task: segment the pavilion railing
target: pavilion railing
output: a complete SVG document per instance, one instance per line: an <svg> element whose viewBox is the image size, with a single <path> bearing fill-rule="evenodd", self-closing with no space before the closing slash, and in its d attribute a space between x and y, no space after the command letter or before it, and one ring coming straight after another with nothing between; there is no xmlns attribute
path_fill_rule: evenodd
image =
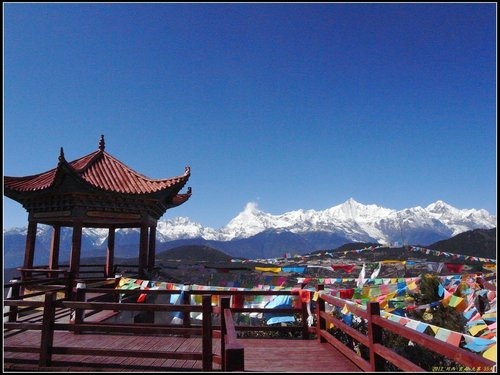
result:
<svg viewBox="0 0 500 375"><path fill-rule="evenodd" d="M388 331L405 338L430 350L463 365L462 371L469 369L479 369L484 372L490 372L496 367L496 363L474 353L458 347L384 318L380 314L380 306L376 301L368 304L366 310L353 305L347 305L349 312L367 321L367 334L362 333L348 325L325 310L325 303L342 308L346 307L346 301L323 292L323 285L317 285L318 297L316 303L316 334L319 342L330 344L340 351L360 368L366 372L384 371L384 362L387 361L402 370L416 372L427 371L385 345L382 338L384 330ZM331 325L340 330L351 338L353 342L357 342L369 349L369 360L364 359L352 349L332 335L328 330ZM445 368L441 370L437 368L436 371L446 371Z"/></svg>

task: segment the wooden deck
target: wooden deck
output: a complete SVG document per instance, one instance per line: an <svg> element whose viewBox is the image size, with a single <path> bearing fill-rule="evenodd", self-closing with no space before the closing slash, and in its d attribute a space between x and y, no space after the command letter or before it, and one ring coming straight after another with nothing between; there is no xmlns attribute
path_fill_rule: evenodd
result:
<svg viewBox="0 0 500 375"><path fill-rule="evenodd" d="M245 371L274 372L364 372L346 357L330 345L320 343L315 339L304 340L300 339L250 339L242 339L245 350Z"/></svg>
<svg viewBox="0 0 500 375"><path fill-rule="evenodd" d="M245 348L245 371L254 372L362 372L358 367L342 354L329 346L314 339L305 340L299 339L250 339L240 339ZM13 371L40 371L105 372L120 372L201 371L201 361L195 360L182 360L155 358L126 357L54 354L53 359L53 366L45 368L38 367L38 353L10 352L4 352L4 372ZM70 332L55 332L54 341L55 346L96 347L114 349L127 349L134 348L139 351L149 349L187 352L200 350L201 342L200 338L194 338L105 334L84 334L76 335ZM22 345L27 342L31 345L40 342L40 331L25 331L17 334L5 337L4 346ZM217 340L213 340L214 348L218 351ZM219 371L220 367L214 364L214 371Z"/></svg>
<svg viewBox="0 0 500 375"><path fill-rule="evenodd" d="M110 356L75 355L53 354L52 366L44 368L38 366L38 353L14 352L4 352L4 371L16 371L20 370L31 371L67 371L104 372L167 371L201 371L202 367L201 360L188 360L153 358L130 357L112 356L112 350L130 349L141 351L146 351L152 349L161 351L192 352L200 351L202 343L199 337L188 338L172 336L106 334L85 333L77 335L71 332L55 331L54 336L54 347L59 346L81 348L107 348L110 352ZM25 331L11 336L5 337L3 346L17 346L39 344L40 340L40 331ZM218 340L213 340L214 348ZM213 370L217 370L215 364Z"/></svg>

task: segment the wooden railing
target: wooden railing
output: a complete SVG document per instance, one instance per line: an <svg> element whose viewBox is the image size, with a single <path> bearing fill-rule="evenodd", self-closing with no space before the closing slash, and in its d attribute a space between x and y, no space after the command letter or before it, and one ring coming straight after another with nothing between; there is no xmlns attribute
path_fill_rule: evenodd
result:
<svg viewBox="0 0 500 375"><path fill-rule="evenodd" d="M29 281L22 281L14 279L4 285L4 290L8 291L3 295L7 296L3 306L7 306L7 312L4 308L4 321L15 322L18 316L22 316L31 315L32 320L36 319L35 314L41 320L41 314L39 310L40 305L37 301L42 301L46 292L51 291L56 293L63 298L68 298L72 295L69 287L62 282L60 278L45 278L43 284L35 280ZM19 304L13 303L8 301L19 301Z"/></svg>
<svg viewBox="0 0 500 375"><path fill-rule="evenodd" d="M365 309L320 291L324 288L319 284L315 307L316 327L308 327L307 301L301 298L306 290L192 290L186 285L185 290L173 290L115 289L118 279L109 279L100 281L77 280L78 288L74 288L71 298L67 298L67 290L65 286L52 285L50 280L42 285L37 284L37 292L23 295L19 290L35 285L36 281L24 282L19 281L3 285L10 288L9 297L3 302L9 309L4 315L5 329L40 329L42 336L42 348L28 348L40 352L40 363L50 364L50 354L64 351L69 354L72 350L54 348L52 342L54 330L70 330L77 334L83 332L110 332L145 333L150 332L166 334L199 335L220 339L221 353L212 353L211 342L204 344L203 354L189 354L191 360L195 357L202 359L204 368L209 368L208 361L220 364L223 371L242 371L244 367L244 347L236 332L276 331L301 333L303 339L307 339L313 331L319 342L332 345L364 371L383 371L386 361L404 371L427 371L418 365L397 353L394 349L383 344L383 332L393 333L454 361L468 368L493 369L496 363L474 353L447 343L382 317L378 303L369 303ZM293 326L238 325L234 320L233 313L300 314L302 324ZM247 296L294 295L301 303L289 308L242 307L241 302ZM326 303L341 308L347 307L352 314L366 321L367 334L360 332L325 310ZM110 316L117 313L132 310L141 313L140 325L129 324L125 325L94 321L102 319L88 319L94 314L106 314ZM334 336L329 329L331 325L349 336L353 342L363 345L369 353L368 358L364 358ZM154 323L154 312L180 312L182 319L182 325ZM147 303L150 297L184 293L179 305ZM69 324L55 323L56 309L71 309L72 318ZM103 356L107 352L101 349L81 349L77 352ZM40 318L26 321L17 318L26 315L36 310ZM202 295L202 306L191 304L191 296ZM190 313L202 313L202 322L190 318ZM146 294L145 303L137 303L137 297ZM128 352L118 353L115 355L127 355ZM3 350L18 350L8 347ZM241 303L230 303L233 299Z"/></svg>
<svg viewBox="0 0 500 375"><path fill-rule="evenodd" d="M171 305L166 309L156 308L140 309L140 311L148 313L156 311L180 311L182 318L182 325L168 324L164 326L170 328L171 333L176 332L187 337L198 334L200 329L205 332L205 336L210 336L207 330L212 329L211 338L220 339L220 353L212 353L212 361L221 366L222 371L244 371L244 349L236 334L235 325L230 307L230 297L220 297L220 306L211 306L212 310L211 324L207 324L206 315L210 316L204 306L206 298L212 304L213 298L209 291L172 290L112 289L106 289L104 295L106 299L120 301L120 306L128 305L126 309L120 309L120 311L132 310L137 311L137 298L141 295L146 295L145 301L150 297L163 295L182 294L183 298L180 304ZM81 333L86 328L92 327L91 330L101 330L106 333L114 330L113 324L103 322L81 327L84 319L98 313L95 308L101 306L94 303L94 310L88 311L89 304L79 304L67 303L65 305L73 305L75 317L72 323L76 325L73 330L77 333ZM76 290L76 301L87 301L103 298L98 294L103 292L102 287L83 287ZM193 326L191 322L190 313L199 311L199 306L190 304L191 294L202 295L202 313L203 319L200 326ZM160 326L154 323L154 316L149 314L141 319L142 323L149 322L154 327ZM136 333L144 333L143 326L136 330L131 328L127 332ZM112 312L107 317L118 314L118 309L105 309ZM152 306L165 306L153 302ZM154 330L155 334L163 332ZM140 302L140 306L146 306Z"/></svg>
<svg viewBox="0 0 500 375"><path fill-rule="evenodd" d="M71 301L57 298L56 292L52 291L45 292L43 301L28 301L20 299L14 300L10 299L4 300L4 306L14 306L18 308L25 306L43 309L43 319L35 322L12 321L4 322L4 330L39 330L41 334L40 346L25 345L21 346L4 346L4 352L20 352L39 353L39 359L38 364L40 368L51 367L53 354L135 357L196 360L202 360L202 371L212 371L212 314L211 295L202 295L202 305L176 305L116 302L89 302L80 300L85 294L85 290L81 288L77 292L77 301ZM202 352L173 352L153 350L135 350L100 348L79 348L68 346L54 346L54 332L59 330L72 331L76 334L87 332L104 332L145 334L146 333L173 335L183 334L201 336L202 342ZM86 310L133 311L152 312L159 311L164 312L181 311L185 313L198 312L203 315L201 326L189 328L169 325L150 324L146 323L117 324L102 322L86 321ZM73 312L69 323L61 323L56 321L56 308L66 308Z"/></svg>
<svg viewBox="0 0 500 375"><path fill-rule="evenodd" d="M214 291L190 290L187 284L184 290L124 289L116 289L119 279L106 279L99 281L84 279L73 280L77 287L73 289L69 299L65 293L56 297L52 289L30 294L29 297L38 296L39 301L28 301L17 292L24 286L34 282L15 282L6 286L11 288L11 297L5 300L4 305L10 307L10 312L3 314L9 318L5 329L30 329L41 330L43 347L38 349L31 347L24 350L53 353L91 353L95 355L104 355L100 349L86 349L54 348L52 340L55 330L70 330L76 334L86 332L110 332L145 333L149 332L181 334L187 337L205 332L209 326L214 338L220 338L220 353L212 353L213 362L219 364L224 371L242 371L244 367L244 349L237 333L243 331L249 332L266 331L293 332L301 334L303 339L309 338L310 328L307 322L307 302L299 300L306 290L253 291ZM300 315L302 321L300 325L291 326L239 325L235 323L233 314L258 313ZM231 297L242 302L245 297L279 296L280 295L292 295L300 302L291 307L279 308L245 307L241 304L235 303L231 307ZM135 316L141 315L140 325L127 324L125 328L109 322L103 321L119 313L133 310L137 312ZM181 313L182 325L154 323L154 313L158 311L166 312L175 311ZM180 304L169 304L147 303L149 299L154 303L159 295L170 295L183 293L183 298ZM16 319L20 311L26 307L32 309L39 309L40 319L21 322ZM55 323L55 308L71 311L71 320L69 324ZM212 311L207 314L202 305L191 305L191 296L201 295L202 299L209 299ZM202 323L190 318L191 312L202 312ZM47 357L40 357L40 363L46 365L51 363L51 355ZM145 294L144 303L137 303L138 298ZM213 318L210 322L205 320L207 315ZM19 350L7 347L3 350Z"/></svg>
<svg viewBox="0 0 500 375"><path fill-rule="evenodd" d="M463 365L463 371L468 368L478 368L485 372L491 372L496 367L496 363L476 354L435 338L384 318L380 314L380 308L377 302L368 303L366 310L353 305L347 305L348 311L355 315L367 321L367 334L363 334L329 313L325 312L325 303L342 308L346 307L346 301L340 298L329 295L321 291L324 287L319 284L316 312L316 331L318 342L331 344L354 362L361 369L368 372L379 371L384 371L384 362L387 361L403 371L428 371L402 356L392 349L384 345L382 338L384 330L388 331L405 338L430 350ZM365 346L369 352L369 361L363 358L331 334L328 330L331 324L349 336L355 341Z"/></svg>
<svg viewBox="0 0 500 375"><path fill-rule="evenodd" d="M220 306L214 308L214 311L219 312L221 322L220 329L214 329L214 338L220 338L220 354L214 356L214 362L220 364L222 371L244 371L244 348L241 342L237 337L233 317L230 308L230 297L222 297L220 301Z"/></svg>
<svg viewBox="0 0 500 375"><path fill-rule="evenodd" d="M249 314L252 313L263 313L273 315L296 315L300 316L300 325L286 325L288 326L278 325L273 326L253 325L235 324L234 328L236 332L270 332L295 333L300 333L302 339L309 339L311 333L316 331L308 326L308 318L309 314L307 308L309 302L300 298L306 293L309 297L309 291L298 289L288 290L212 290L208 291L198 290L185 290L185 300L189 300L191 295L209 293L220 298L225 297L229 297L233 301L230 310L232 314L239 313ZM295 297L297 302L291 307L274 308L258 307L243 307L242 304L233 302L238 299L241 301L243 298L253 296L278 296L280 295L289 295Z"/></svg>

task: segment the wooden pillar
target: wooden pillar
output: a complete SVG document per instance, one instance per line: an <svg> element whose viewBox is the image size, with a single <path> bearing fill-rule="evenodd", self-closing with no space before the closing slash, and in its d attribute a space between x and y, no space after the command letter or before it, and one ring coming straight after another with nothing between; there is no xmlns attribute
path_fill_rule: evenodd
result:
<svg viewBox="0 0 500 375"><path fill-rule="evenodd" d="M114 270L114 259L115 237L115 229L114 227L110 227L108 231L107 250L106 258L106 262L105 277L109 278L110 277L114 277L113 268Z"/></svg>
<svg viewBox="0 0 500 375"><path fill-rule="evenodd" d="M79 275L80 261L81 250L82 234L82 222L79 220L74 222L73 228L72 241L72 245L70 257L70 279L73 280Z"/></svg>
<svg viewBox="0 0 500 375"><path fill-rule="evenodd" d="M140 229L140 240L139 257L138 261L139 265L139 276L144 277L148 262L148 228L147 223L143 222Z"/></svg>
<svg viewBox="0 0 500 375"><path fill-rule="evenodd" d="M155 255L156 235L156 225L154 226L150 226L149 231L149 244L148 265L148 269L152 272L155 266Z"/></svg>
<svg viewBox="0 0 500 375"><path fill-rule="evenodd" d="M33 268L34 258L35 246L37 227L37 222L30 220L28 224L28 229L27 233L25 251L23 268L29 268L29 269Z"/></svg>
<svg viewBox="0 0 500 375"><path fill-rule="evenodd" d="M51 242L50 256L49 261L49 269L53 270L54 269L58 269L59 267L59 260L60 244L60 240L61 226L57 224L53 226L53 228Z"/></svg>

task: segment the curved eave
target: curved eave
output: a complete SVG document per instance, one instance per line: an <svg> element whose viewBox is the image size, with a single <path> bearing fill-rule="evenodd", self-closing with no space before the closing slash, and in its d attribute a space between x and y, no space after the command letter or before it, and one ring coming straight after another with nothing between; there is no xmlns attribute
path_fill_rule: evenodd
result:
<svg viewBox="0 0 500 375"><path fill-rule="evenodd" d="M4 195L10 197L28 194L31 193L43 192L58 185L63 178L61 177L67 173L74 174L70 172L76 169L73 167L84 166L93 160L98 152L94 152L70 163L66 162L61 154L57 167L45 172L39 174L20 177L4 176Z"/></svg>
<svg viewBox="0 0 500 375"><path fill-rule="evenodd" d="M179 206L187 201L191 196L192 195L191 188L188 188L188 193L182 194L178 194L174 196L169 204L167 204L167 208L171 208Z"/></svg>
<svg viewBox="0 0 500 375"><path fill-rule="evenodd" d="M57 168L40 174L28 176L20 177L4 176L4 195L17 201L23 196L30 193L42 192L52 186L56 177Z"/></svg>

